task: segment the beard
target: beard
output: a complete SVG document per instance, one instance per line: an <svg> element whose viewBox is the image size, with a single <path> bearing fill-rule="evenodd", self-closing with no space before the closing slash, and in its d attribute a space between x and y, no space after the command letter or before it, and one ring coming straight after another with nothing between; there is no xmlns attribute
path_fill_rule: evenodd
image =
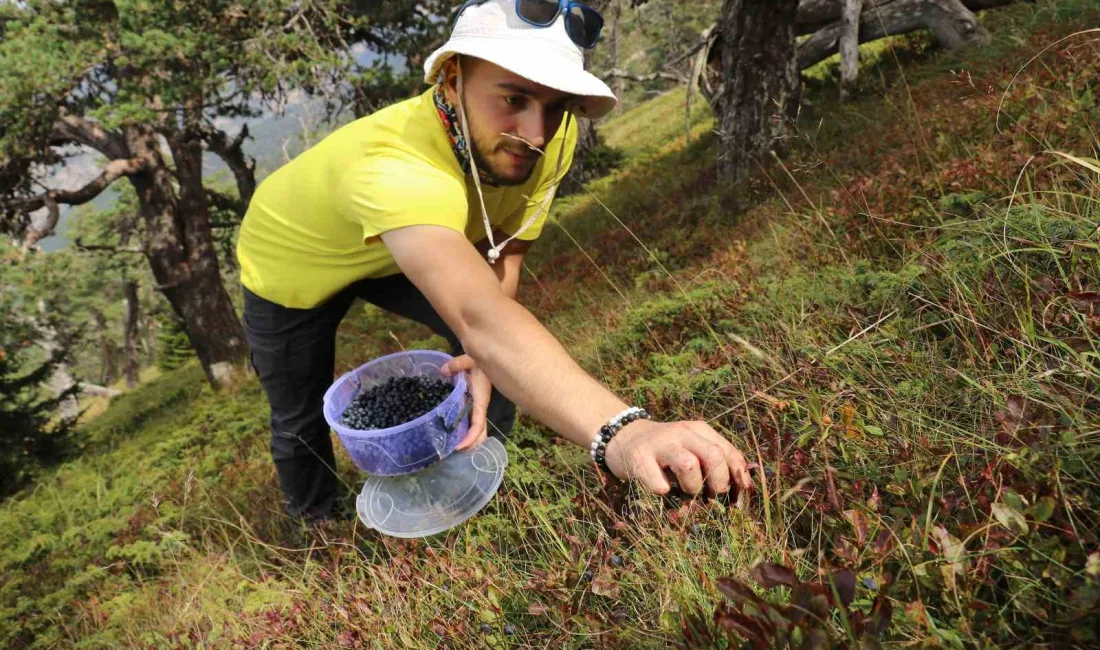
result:
<svg viewBox="0 0 1100 650"><path fill-rule="evenodd" d="M478 169L484 172L490 184L500 186L518 186L527 182L535 170L537 163L531 165L521 177L507 170L500 169L501 165L494 165L485 153L488 148L477 135L473 136L472 149L473 156ZM530 150L526 148L509 147L508 145L504 145L492 150L499 154L509 150L526 155Z"/></svg>

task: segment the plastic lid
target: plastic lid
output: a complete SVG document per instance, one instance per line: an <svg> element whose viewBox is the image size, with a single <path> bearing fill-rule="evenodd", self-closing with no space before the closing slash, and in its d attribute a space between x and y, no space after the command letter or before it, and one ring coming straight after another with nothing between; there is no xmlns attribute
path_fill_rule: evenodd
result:
<svg viewBox="0 0 1100 650"><path fill-rule="evenodd" d="M397 476L369 476L357 499L357 513L364 524L388 535L405 538L424 537L442 532L463 522L481 510L492 498L499 488L508 459L506 450L498 439L489 438L472 451L456 452L418 472Z"/></svg>

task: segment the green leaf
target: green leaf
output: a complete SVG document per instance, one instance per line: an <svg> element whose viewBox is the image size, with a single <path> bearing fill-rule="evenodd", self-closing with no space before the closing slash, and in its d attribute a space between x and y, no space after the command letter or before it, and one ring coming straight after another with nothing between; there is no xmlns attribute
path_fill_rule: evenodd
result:
<svg viewBox="0 0 1100 650"><path fill-rule="evenodd" d="M874 425L864 425L864 430L867 434L879 437L882 437L884 434L883 430L879 427Z"/></svg>
<svg viewBox="0 0 1100 650"><path fill-rule="evenodd" d="M1030 509L1029 514L1034 521L1039 523L1047 521L1053 515L1056 506L1056 502L1052 497L1044 496L1037 501L1034 506Z"/></svg>
<svg viewBox="0 0 1100 650"><path fill-rule="evenodd" d="M999 502L992 505L992 513L999 523L1007 529L1017 535L1023 535L1027 533L1029 529L1027 522L1024 516L1017 510L1004 503Z"/></svg>
<svg viewBox="0 0 1100 650"><path fill-rule="evenodd" d="M1020 511L1024 511L1027 505L1024 499L1016 492L1013 490L1009 489L1004 492L1003 499L1004 503L1011 508Z"/></svg>

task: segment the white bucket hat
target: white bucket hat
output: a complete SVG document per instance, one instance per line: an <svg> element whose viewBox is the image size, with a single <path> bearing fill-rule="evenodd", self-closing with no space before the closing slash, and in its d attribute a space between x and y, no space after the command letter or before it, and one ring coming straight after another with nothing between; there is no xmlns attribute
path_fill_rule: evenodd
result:
<svg viewBox="0 0 1100 650"><path fill-rule="evenodd" d="M524 22L515 12L515 0L492 0L483 4L467 7L459 17L448 41L429 56L424 65L426 83L432 84L438 82L443 62L457 54L467 55L488 61L529 80L578 97L570 108L572 113L595 120L610 112L617 103L616 96L603 81L585 70L582 49L572 42L565 29L565 21L560 15L550 27L537 27Z"/></svg>

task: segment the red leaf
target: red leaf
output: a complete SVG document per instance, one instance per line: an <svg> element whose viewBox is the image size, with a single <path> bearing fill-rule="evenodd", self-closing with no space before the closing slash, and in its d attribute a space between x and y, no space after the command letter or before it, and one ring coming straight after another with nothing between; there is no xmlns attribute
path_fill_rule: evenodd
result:
<svg viewBox="0 0 1100 650"><path fill-rule="evenodd" d="M618 582L611 573L610 570L604 569L593 579L591 591L595 594L612 598L618 598L620 591L620 586Z"/></svg>
<svg viewBox="0 0 1100 650"><path fill-rule="evenodd" d="M807 615L811 615L820 621L825 619L829 612L829 598L823 585L816 583L800 583L793 588L791 606L798 609L797 616L787 615L793 624L797 624Z"/></svg>
<svg viewBox="0 0 1100 650"><path fill-rule="evenodd" d="M930 628L930 622L927 614L927 610L921 601L917 601L906 604L905 609L906 616L917 624L926 628Z"/></svg>
<svg viewBox="0 0 1100 650"><path fill-rule="evenodd" d="M819 628L813 628L807 631L801 647L807 650L823 650L831 647L829 641L828 636L825 631Z"/></svg>
<svg viewBox="0 0 1100 650"><path fill-rule="evenodd" d="M1000 423L1005 434L1009 435L1013 435L1025 418L1027 401L1023 396L1009 396L1006 401L1006 408L997 410L994 414L994 418Z"/></svg>
<svg viewBox="0 0 1100 650"><path fill-rule="evenodd" d="M872 550L877 559L881 561L892 551L895 543L894 537L892 533L889 529L883 529L876 537L872 546Z"/></svg>
<svg viewBox="0 0 1100 650"><path fill-rule="evenodd" d="M736 604L741 605L747 604L760 605L764 602L752 589L743 583L731 577L723 577L716 580L719 591Z"/></svg>
<svg viewBox="0 0 1100 650"><path fill-rule="evenodd" d="M846 538L842 537L835 542L833 546L833 551L836 556L843 560L848 564L853 565L859 564L859 552L851 542Z"/></svg>
<svg viewBox="0 0 1100 650"><path fill-rule="evenodd" d="M867 537L867 529L868 523L866 515L860 510L845 510L844 515L851 524L856 537L856 541L857 545L862 547L866 543Z"/></svg>
<svg viewBox="0 0 1100 650"><path fill-rule="evenodd" d="M744 639L753 643L754 647L767 648L769 637L771 636L758 619L730 609L722 609L715 613L715 620L722 629L728 632L733 631Z"/></svg>
<svg viewBox="0 0 1100 650"><path fill-rule="evenodd" d="M881 505L881 500L877 484L872 489L872 493L867 502L868 508L873 512L879 512Z"/></svg>
<svg viewBox="0 0 1100 650"><path fill-rule="evenodd" d="M1084 292L1069 292L1069 295L1075 302L1080 303L1080 309L1086 309L1092 305L1100 305L1100 292L1090 291L1086 291Z"/></svg>
<svg viewBox="0 0 1100 650"><path fill-rule="evenodd" d="M879 635L883 633L889 625L892 618L893 610L892 602L884 595L880 594L876 598L872 606L871 612L865 628L867 632L873 635Z"/></svg>
<svg viewBox="0 0 1100 650"><path fill-rule="evenodd" d="M798 582L795 572L791 569L782 565L769 562L762 562L753 567L751 573L755 580L764 588L772 588L781 585L792 587Z"/></svg>
<svg viewBox="0 0 1100 650"><path fill-rule="evenodd" d="M853 601L855 593L856 579L855 573L848 569L841 569L831 573L831 581L843 606L846 607Z"/></svg>
<svg viewBox="0 0 1100 650"><path fill-rule="evenodd" d="M528 614L535 616L540 616L546 613L548 609L544 604L536 602L536 603L530 603L527 609Z"/></svg>

